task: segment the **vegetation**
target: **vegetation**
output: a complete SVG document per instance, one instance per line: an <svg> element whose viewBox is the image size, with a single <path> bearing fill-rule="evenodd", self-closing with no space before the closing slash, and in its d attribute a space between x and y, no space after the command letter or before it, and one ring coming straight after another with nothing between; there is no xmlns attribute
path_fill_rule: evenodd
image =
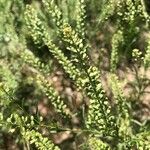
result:
<svg viewBox="0 0 150 150"><path fill-rule="evenodd" d="M132 150L150 150L150 93L150 36L149 29L150 25L149 4L148 0L98 0L44 0L40 1L36 0L0 0L0 87L0 149L19 149L30 150L34 149L47 150L57 150L61 149L76 150L123 150L127 149Z"/></svg>

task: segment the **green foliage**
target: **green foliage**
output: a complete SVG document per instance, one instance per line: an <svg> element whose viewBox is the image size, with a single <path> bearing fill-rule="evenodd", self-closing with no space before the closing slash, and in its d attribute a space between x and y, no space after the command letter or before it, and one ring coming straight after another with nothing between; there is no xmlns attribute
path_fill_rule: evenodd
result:
<svg viewBox="0 0 150 150"><path fill-rule="evenodd" d="M115 74L111 74L110 76L110 80L112 91L114 95L115 101L116 99L117 115L118 113L117 123L119 127L119 136L124 140L129 138L129 135L130 137L132 133L131 126L131 120L129 110L129 106L127 105L127 101L123 93L121 85L119 82L118 78Z"/></svg>
<svg viewBox="0 0 150 150"><path fill-rule="evenodd" d="M144 71L148 71L150 64L150 44L148 40L144 55L136 43L138 40L137 36L143 32L143 30L148 30L149 22L149 16L146 8L146 3L142 1L123 0L115 1L110 0L106 1L101 0L101 4L94 0L90 1L78 0L57 1L51 0L45 0L34 2L25 6L25 2L16 0L7 2L0 0L1 7L5 14L0 13L4 18L0 17L1 28L0 29L0 44L2 50L0 54L0 125L2 133L14 134L18 145L24 149L30 149L53 150L63 149L64 142L60 143L53 139L53 134L69 133L72 141L74 141L76 145L74 149L86 149L84 150L100 149L104 150L109 149L138 149L149 150L150 140L147 119L145 124L137 121L132 112L131 103L125 94L119 76L117 72L123 57L128 60L132 59L135 70L137 83L136 87L139 91L138 95L141 95L141 88L137 69L134 65L144 66ZM108 96L101 80L103 69L95 65L90 54L94 52L92 46L97 44L91 42L89 37L94 37L97 33L91 29L90 25L93 19L92 26L101 27L109 22L113 29L111 35L108 39L111 48L110 69L109 81L112 94L112 97ZM81 93L84 98L79 108L75 110L69 106L69 98L64 97L55 87L52 80L49 79L58 65L62 69L66 77L72 85L75 90ZM39 109L40 98L43 102L46 98L46 103L52 115L43 117ZM48 58L51 62L46 62L41 56L39 56L48 53ZM7 12L12 7L15 13L10 12L8 17ZM74 120L79 120L79 125L74 124ZM90 10L97 14L89 14ZM93 18L98 16L98 10L100 14L99 18ZM101 10L95 5L100 5ZM74 10L75 15L71 16ZM95 10L91 10L94 6ZM59 64L55 64L56 60ZM76 141L80 140L80 144Z"/></svg>
<svg viewBox="0 0 150 150"><path fill-rule="evenodd" d="M150 65L150 42L148 40L148 42L145 55L144 58L144 65L147 69Z"/></svg>
<svg viewBox="0 0 150 150"><path fill-rule="evenodd" d="M118 51L120 47L120 45L124 44L123 43L124 38L123 40L123 34L121 30L119 30L116 32L117 33L113 35L112 41L112 45L111 60L110 64L111 68L111 72L114 72L117 68L117 66L119 62L119 53L118 55L119 51Z"/></svg>

